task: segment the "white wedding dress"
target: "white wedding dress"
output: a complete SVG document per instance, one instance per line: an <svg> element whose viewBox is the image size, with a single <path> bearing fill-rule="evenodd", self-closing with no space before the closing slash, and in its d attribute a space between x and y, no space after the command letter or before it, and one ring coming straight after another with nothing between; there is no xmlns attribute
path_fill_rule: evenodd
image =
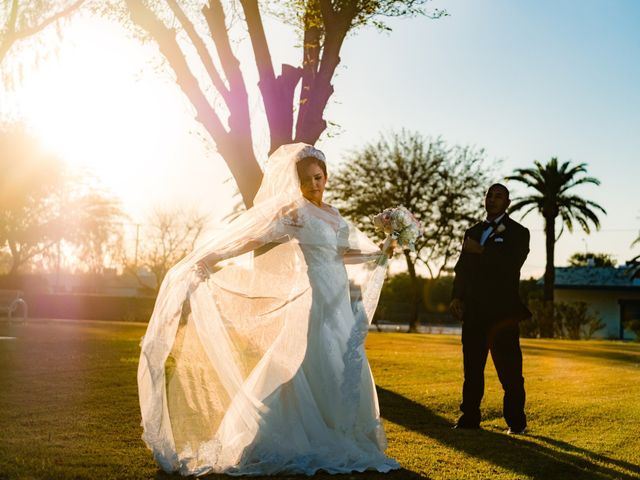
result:
<svg viewBox="0 0 640 480"><path fill-rule="evenodd" d="M178 265L163 284L149 328L143 340L138 378L145 440L163 469L196 476L212 472L234 475L313 474L320 470L335 474L369 470L387 472L400 466L383 453L386 447L374 383L364 349L364 341L385 273L385 259L375 245L349 224L330 206L321 208L298 196L275 216L241 220L237 235L215 240ZM205 252L224 252L225 257L233 257L249 244L259 250L243 263L226 265L203 283L194 278L192 265ZM304 145L292 146L277 160L294 164Z"/></svg>

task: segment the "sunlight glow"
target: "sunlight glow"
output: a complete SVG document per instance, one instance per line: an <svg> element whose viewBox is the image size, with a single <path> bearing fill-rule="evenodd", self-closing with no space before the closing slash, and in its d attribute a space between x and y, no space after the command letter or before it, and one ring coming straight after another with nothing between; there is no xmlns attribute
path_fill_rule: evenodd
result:
<svg viewBox="0 0 640 480"><path fill-rule="evenodd" d="M128 211L146 211L162 202L177 203L195 204L201 202L196 192L204 190L211 196L211 184L225 179L229 174L220 159L213 158L204 141L192 133L200 127L194 120L192 109L172 78L157 67L157 57L151 47L130 38L121 26L93 18L78 18L70 24L56 55L30 69L14 92L0 92L0 101L3 105L3 117L12 114L26 123L45 148L69 164L73 170L82 169L90 171L107 189L120 198ZM193 179L193 172L199 170L203 174ZM227 189L223 189L227 197L231 196Z"/></svg>
<svg viewBox="0 0 640 480"><path fill-rule="evenodd" d="M138 71L144 63L142 48L131 48L132 43L110 24L89 20L73 23L73 28L59 53L59 58L42 65L34 76L28 76L21 90L20 106L23 115L45 147L75 167L87 167L100 177L106 184L113 185L124 175L136 174L130 170L142 164L131 160L157 157L157 148L163 146L156 139L169 137L171 127L159 112L159 99L166 95L170 86L141 76Z"/></svg>

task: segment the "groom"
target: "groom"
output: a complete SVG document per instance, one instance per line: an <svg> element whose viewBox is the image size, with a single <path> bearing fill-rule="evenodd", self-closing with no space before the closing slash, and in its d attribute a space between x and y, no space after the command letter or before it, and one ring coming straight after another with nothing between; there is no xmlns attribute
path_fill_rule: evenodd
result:
<svg viewBox="0 0 640 480"><path fill-rule="evenodd" d="M511 434L523 434L526 428L524 380L522 374L522 355L519 342L519 321L531 316L519 297L520 270L529 252L529 231L506 214L510 202L508 189L504 185L497 183L489 188L485 196L486 221L475 225L465 232L461 255L455 267L455 278L450 309L454 316L462 321L462 335L464 378L461 409L462 414L454 428L479 429L481 420L480 405L484 390L484 369L489 351L504 391L503 414Z"/></svg>

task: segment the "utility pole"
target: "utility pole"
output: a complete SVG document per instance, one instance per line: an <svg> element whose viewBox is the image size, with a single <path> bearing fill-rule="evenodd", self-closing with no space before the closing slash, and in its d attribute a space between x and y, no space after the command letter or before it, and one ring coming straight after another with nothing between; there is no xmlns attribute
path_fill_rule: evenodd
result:
<svg viewBox="0 0 640 480"><path fill-rule="evenodd" d="M136 233L135 246L134 261L134 265L137 270L138 247L139 245L139 234L140 224L136 222Z"/></svg>

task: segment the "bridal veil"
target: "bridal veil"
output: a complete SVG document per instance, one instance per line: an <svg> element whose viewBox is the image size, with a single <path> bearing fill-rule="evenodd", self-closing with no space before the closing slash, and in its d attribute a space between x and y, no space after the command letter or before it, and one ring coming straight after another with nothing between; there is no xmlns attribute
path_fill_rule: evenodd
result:
<svg viewBox="0 0 640 480"><path fill-rule="evenodd" d="M249 446L256 440L269 414L266 400L293 379L305 358L309 337L309 317L314 301L314 292L310 281L305 247L326 242L322 235L299 235L300 229L316 215L324 222L335 222L335 217L319 209L305 210L296 168L297 161L308 156L323 158L321 152L305 143L281 146L266 162L263 181L255 200L255 205L210 238L170 270L160 288L153 313L141 345L138 381L144 440L163 470L198 475L210 472L232 472ZM386 258L375 244L349 224L347 229L336 229L338 249L347 263L353 326L349 340L361 346L377 303L386 268ZM193 269L198 261L211 255L221 259L235 259L222 262L204 282ZM248 248L254 251L237 259L233 258ZM379 412L373 391L375 415ZM352 381L344 371L345 382Z"/></svg>

